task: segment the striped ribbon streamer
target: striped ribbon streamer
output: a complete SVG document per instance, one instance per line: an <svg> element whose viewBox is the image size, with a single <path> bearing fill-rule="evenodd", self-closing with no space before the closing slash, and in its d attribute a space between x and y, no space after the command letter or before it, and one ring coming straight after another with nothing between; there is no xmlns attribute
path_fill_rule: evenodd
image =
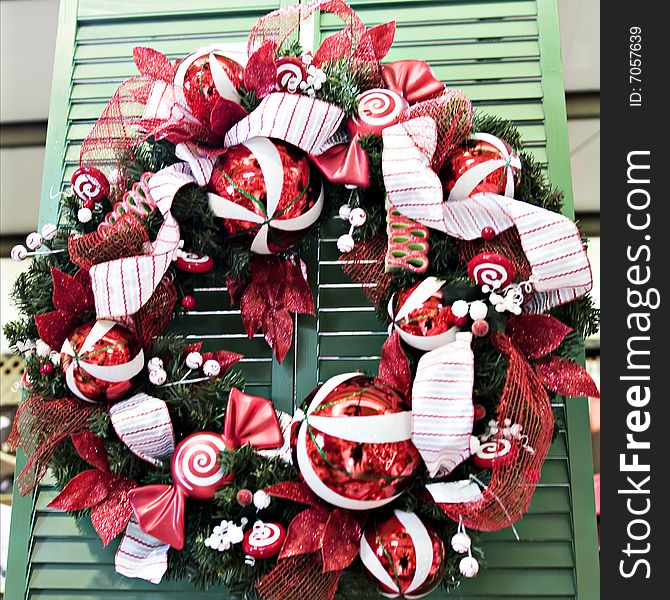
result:
<svg viewBox="0 0 670 600"><path fill-rule="evenodd" d="M153 175L148 183L152 199L164 217L164 221L148 254L112 260L95 265L89 270L98 318L117 318L133 315L148 301L167 270L179 245L180 235L179 225L170 212L173 199L178 190L185 185L195 181L189 167L185 162L169 166Z"/></svg>
<svg viewBox="0 0 670 600"><path fill-rule="evenodd" d="M125 443L132 453L154 465L158 465L173 454L175 446L174 433L168 409L164 401L141 393L114 405L110 409L111 422L119 438ZM127 577L144 579L153 583L159 583L167 569L167 553L170 546L146 533L140 527L133 513L115 556L115 571Z"/></svg>
<svg viewBox="0 0 670 600"><path fill-rule="evenodd" d="M463 240L480 239L483 228L490 227L498 234L513 226L517 228L523 249L531 267L531 281L536 292L526 305L526 311L541 312L585 295L592 288L592 276L589 262L576 225L564 216L513 198L489 193L481 193L460 199L443 200L443 192L439 177L431 170L430 161L435 150L436 130L434 121L429 117L418 117L383 130L384 149L382 159L383 177L389 200L402 214L426 226Z"/></svg>
<svg viewBox="0 0 670 600"><path fill-rule="evenodd" d="M471 347L472 333L458 332L455 340L423 355L419 361L412 389L412 440L424 461L431 477L447 475L470 456L470 442L474 419L472 395L474 379L474 357Z"/></svg>
<svg viewBox="0 0 670 600"><path fill-rule="evenodd" d="M225 142L226 147L237 145L253 137L266 137L286 141L300 148L309 154L319 155L325 148L329 140L337 130L343 118L343 111L334 104L302 95L286 93L271 93L264 98L256 109L236 124L226 135Z"/></svg>

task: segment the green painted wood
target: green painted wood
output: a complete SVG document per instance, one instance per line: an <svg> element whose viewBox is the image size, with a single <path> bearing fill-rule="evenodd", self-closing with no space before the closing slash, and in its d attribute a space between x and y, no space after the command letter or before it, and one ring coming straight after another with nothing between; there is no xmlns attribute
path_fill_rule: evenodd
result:
<svg viewBox="0 0 670 600"><path fill-rule="evenodd" d="M548 168L555 183L570 191L566 128L554 0L394 0L363 0L353 4L369 26L395 17L399 28L389 60L418 56L431 62L436 74L448 84L463 89L482 110L516 122L531 153ZM242 2L155 0L62 0L60 27L41 206L41 221L53 220L55 203L48 195L68 180L78 161L80 145L121 79L134 72L131 56L133 45L150 45L175 58L212 41L242 42L256 18L290 0L246 0ZM386 329L378 322L359 285L354 284L342 273L335 241L344 229L340 221L325 225L319 240L305 254L318 317L297 316L294 345L282 366L275 362L261 335L248 340L224 288L204 288L197 291L198 308L189 314L187 328L190 339L203 339L207 349L224 348L246 354L241 365L252 393L271 397L281 409L290 410L319 382L350 369L375 373ZM527 515L515 525L521 541L516 541L511 529L483 535L488 569L482 576L463 585L454 596L482 600L597 598L591 574L596 572L588 427L584 402L558 403L554 406L567 424L554 443ZM205 599L227 597L222 590L201 594L185 584L166 583L156 586L122 578L113 574L114 543L104 550L90 524L46 507L57 493L51 481L45 480L33 497L15 499L7 599L14 600L121 600ZM335 20L325 14L301 30L305 41L318 39L336 30Z"/></svg>

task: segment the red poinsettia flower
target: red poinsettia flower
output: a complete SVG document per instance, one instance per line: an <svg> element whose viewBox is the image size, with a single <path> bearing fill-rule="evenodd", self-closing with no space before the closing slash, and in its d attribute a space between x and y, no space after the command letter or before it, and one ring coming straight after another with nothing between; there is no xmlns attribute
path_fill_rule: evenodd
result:
<svg viewBox="0 0 670 600"><path fill-rule="evenodd" d="M110 470L104 441L89 430L71 435L71 439L79 455L94 468L82 472L73 477L57 497L48 504L49 508L71 511L91 508L91 522L106 547L126 526L132 514L132 510L128 497L128 492L136 487L136 483L129 479L116 477Z"/></svg>
<svg viewBox="0 0 670 600"><path fill-rule="evenodd" d="M585 369L577 363L563 358L547 355L557 349L566 336L572 329L554 317L547 315L524 314L507 319L506 332L523 354L529 359L535 359L534 369L540 380L547 389L565 396L576 397L580 396L599 397L599 391L594 381Z"/></svg>

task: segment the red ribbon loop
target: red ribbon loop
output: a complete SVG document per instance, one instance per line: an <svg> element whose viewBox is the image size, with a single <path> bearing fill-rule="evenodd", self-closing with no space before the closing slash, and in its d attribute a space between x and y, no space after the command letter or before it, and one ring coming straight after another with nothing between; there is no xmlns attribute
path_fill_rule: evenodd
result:
<svg viewBox="0 0 670 600"><path fill-rule="evenodd" d="M437 79L428 63L420 60L402 60L381 65L381 75L388 89L399 93L411 104L426 100L444 91L444 83Z"/></svg>

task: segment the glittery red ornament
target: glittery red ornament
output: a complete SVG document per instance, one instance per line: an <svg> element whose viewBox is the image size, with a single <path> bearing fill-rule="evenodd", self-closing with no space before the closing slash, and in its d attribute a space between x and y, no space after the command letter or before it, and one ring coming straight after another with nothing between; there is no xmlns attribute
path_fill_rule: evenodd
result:
<svg viewBox="0 0 670 600"><path fill-rule="evenodd" d="M331 504L354 510L373 508L390 502L408 485L412 474L420 463L420 456L411 441L411 417L403 398L391 388L369 377L348 374L332 378L310 395L306 418L299 431L296 450L298 467L305 481L316 494Z"/></svg>
<svg viewBox="0 0 670 600"><path fill-rule="evenodd" d="M432 528L414 514L396 510L392 516L384 521L368 526L361 540L360 556L369 577L376 582L382 594L389 597L417 598L427 594L438 585L444 574L446 566L446 550L443 542Z"/></svg>
<svg viewBox="0 0 670 600"><path fill-rule="evenodd" d="M253 494L250 490L246 489L242 489L238 491L236 496L236 500L241 506L245 507L250 505L253 501Z"/></svg>
<svg viewBox="0 0 670 600"><path fill-rule="evenodd" d="M193 310L196 306L196 301L194 297L190 295L185 295L182 299L181 303L183 308L187 310Z"/></svg>
<svg viewBox="0 0 670 600"><path fill-rule="evenodd" d="M281 524L256 522L253 527L246 531L242 543L242 548L245 553L255 558L262 559L278 555L286 538L287 533L285 529Z"/></svg>
<svg viewBox="0 0 670 600"><path fill-rule="evenodd" d="M210 197L210 205L220 225L228 234L238 236L243 235L247 240L252 240L251 250L260 253L274 253L288 249L301 237L303 230L310 226L318 216L318 212L298 229L290 225L289 220L304 216L320 199L321 185L319 177L308 161L306 154L297 148L284 142L262 138L254 138L263 142L254 143L255 152L250 148L250 144L241 144L230 148L217 160L209 185L218 196L260 217L256 222L239 218L221 216L230 212L228 207L219 208L221 201ZM265 223L269 226L266 249L258 238ZM268 214L269 198L278 198L273 214Z"/></svg>
<svg viewBox="0 0 670 600"><path fill-rule="evenodd" d="M40 374L44 376L48 376L52 374L54 370L53 364L49 362L44 362L46 363L41 364L39 370Z"/></svg>
<svg viewBox="0 0 670 600"><path fill-rule="evenodd" d="M83 199L82 206L84 208L86 208L90 210L93 210L95 206L95 202L92 198L88 198L84 200Z"/></svg>
<svg viewBox="0 0 670 600"><path fill-rule="evenodd" d="M443 185L445 198L449 197L456 184L461 180L459 187L463 187L467 196L485 192L502 195L506 195L507 173L511 171L514 184L517 184L520 170L517 156L512 154L509 146L500 140L496 140L507 150L503 153L491 143L481 140L469 140L463 146L445 165L440 174ZM480 169L490 161L498 161L497 166L487 175L481 176L475 169ZM463 177L474 178L470 184L464 183ZM462 194L457 191L455 199L461 199Z"/></svg>
<svg viewBox="0 0 670 600"><path fill-rule="evenodd" d="M127 394L132 387L131 380L144 367L144 355L136 338L126 327L111 321L101 320L80 326L65 341L61 350L61 368L65 376L69 388L79 398L93 402L115 401Z"/></svg>
<svg viewBox="0 0 670 600"><path fill-rule="evenodd" d="M490 331L490 327L487 321L482 319L477 319L479 320L474 321L471 328L472 333L477 337L483 337L487 335Z"/></svg>
<svg viewBox="0 0 670 600"><path fill-rule="evenodd" d="M188 56L178 68L174 80L175 90L180 100L182 95L187 105L193 113L202 123L209 125L211 113L218 100L222 97L227 100L239 101L238 93L243 81L243 67L234 60L216 52L204 51ZM214 66L211 61L217 61Z"/></svg>

